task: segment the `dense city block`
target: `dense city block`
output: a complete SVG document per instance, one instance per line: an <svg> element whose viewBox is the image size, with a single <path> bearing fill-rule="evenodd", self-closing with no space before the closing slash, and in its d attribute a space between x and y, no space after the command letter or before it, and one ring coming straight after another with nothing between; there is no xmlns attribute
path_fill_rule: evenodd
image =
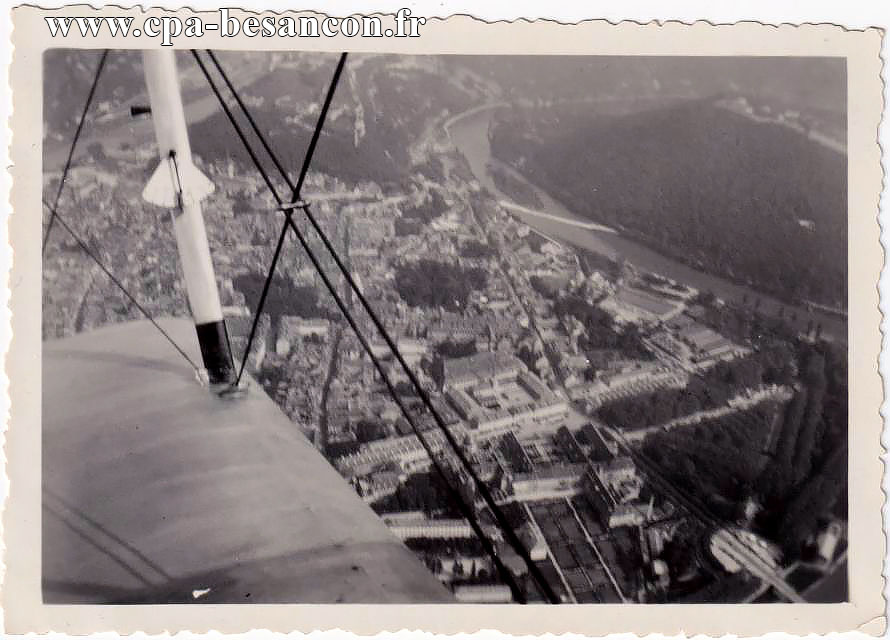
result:
<svg viewBox="0 0 890 640"><path fill-rule="evenodd" d="M366 55L350 59L303 195L467 460L561 601L569 603L763 602L811 597L846 568L847 423L845 150L835 143L834 120L755 96L749 85L730 93L678 84L668 100L647 85L632 110L626 88L601 110L568 91L560 103L545 99L561 90L508 82L514 70L492 61ZM233 351L250 375L396 535L461 602L510 602L515 598L448 488L456 487L531 603L545 599L442 429L305 220L296 216L411 416L409 422L297 243L287 240L249 353L243 353L283 218L190 65L182 58L183 83L196 163L216 187L202 207ZM141 302L157 315L189 314L168 212L143 202L139 195L154 164L149 126L124 112L143 98L144 88L126 79L138 58L115 53L94 120L62 197L78 231ZM295 53L221 55L286 166L295 170L307 141L333 57ZM141 316L64 232L57 228L45 255L43 335L47 340ZM60 176L61 142L70 126L64 87L47 95L45 192L54 195ZM81 74L79 53L53 50L57 63ZM735 140L732 153L716 152L715 130ZM579 215L570 219L552 215L554 198ZM674 271L646 258L652 250L666 254ZM611 239L640 245L637 260Z"/></svg>

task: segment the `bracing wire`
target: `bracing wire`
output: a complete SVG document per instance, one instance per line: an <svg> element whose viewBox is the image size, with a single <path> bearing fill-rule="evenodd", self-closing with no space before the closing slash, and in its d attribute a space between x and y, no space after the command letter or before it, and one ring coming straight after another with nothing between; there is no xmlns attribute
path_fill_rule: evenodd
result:
<svg viewBox="0 0 890 640"><path fill-rule="evenodd" d="M495 501L488 488L478 475L457 441L434 406L428 394L410 367L382 322L357 285L349 270L312 213L308 203L304 203L301 208L341 273L403 370L425 406L431 413L438 428L442 432L459 461L472 480L482 498L493 514L509 543L524 561L528 569L544 596L553 604L561 601L532 559L524 545ZM332 98L334 90L346 58L345 52L340 59L320 117L324 116ZM246 116L258 138L265 139L240 97L236 97L237 102ZM299 197L300 181L294 186L286 172L282 171L282 177L293 192L293 201ZM309 150L313 152L320 133L320 127L316 127ZM301 237L292 215L287 215L287 224ZM225 73L217 61L216 65L221 76L225 77ZM307 166L306 162L301 170L301 177L305 177ZM269 145L264 142L263 147L274 157ZM237 91L227 82L232 93L237 96ZM280 163L275 159L274 163L280 170ZM271 185L271 179L266 179L267 185ZM225 103L218 94L221 104ZM236 124L231 115L229 120ZM245 137L239 134L244 143Z"/></svg>
<svg viewBox="0 0 890 640"><path fill-rule="evenodd" d="M347 53L343 52L339 59L327 92L312 136L304 158L296 184L291 186L290 181L286 180L292 190L292 200L299 199L303 185L316 149L326 118L347 59ZM258 130L257 132L258 137L262 135ZM242 110L246 110L242 102Z"/></svg>
<svg viewBox="0 0 890 640"><path fill-rule="evenodd" d="M87 114L94 98L100 77L105 65L109 51L105 49L102 53L96 69L94 78L80 116L69 150L65 164L63 169L53 205L50 209L50 217L44 235L42 245L42 253L45 251L56 217L56 213L72 162L77 143L81 135Z"/></svg>
<svg viewBox="0 0 890 640"><path fill-rule="evenodd" d="M275 247L272 260L267 273L248 336L246 344L237 375L233 385L236 389L240 384L256 334L256 333L263 308L273 281L276 269L287 233L288 227L286 220L282 225Z"/></svg>
<svg viewBox="0 0 890 640"><path fill-rule="evenodd" d="M345 52L341 54L326 95L302 163L296 184L292 183L287 172L271 148L262 132L215 55L210 49L206 52L242 111L265 151L292 191L291 203L298 201L308 171L342 72L347 56ZM236 387L242 378L247 360L257 329L261 312L263 308L272 282L286 232L286 223L279 236L272 262L263 287L247 342L244 355L235 383Z"/></svg>
<svg viewBox="0 0 890 640"><path fill-rule="evenodd" d="M272 150L265 137L261 132L257 123L246 107L240 95L236 90L228 75L223 69L214 52L209 50L205 50L242 112L245 116L264 149L280 174L287 179L288 173L279 160L277 156ZM293 190L293 186L288 179L288 185Z"/></svg>
<svg viewBox="0 0 890 640"><path fill-rule="evenodd" d="M133 296L122 282L117 278L88 245L73 229L65 220L63 216L44 199L43 204L51 211L52 219L56 219L59 223L72 237L80 247L97 265L117 287L189 364L196 372L201 370L192 359L158 323L147 309Z"/></svg>
<svg viewBox="0 0 890 640"><path fill-rule="evenodd" d="M358 339L384 383L389 393L408 422L429 457L436 472L446 487L450 496L470 525L486 552L491 557L500 576L509 586L514 599L521 603L526 603L526 597L512 573L503 563L494 546L480 525L471 505L467 505L458 490L454 488L437 457L437 455L416 423L413 415L400 396L384 366L374 353L367 339L359 328L348 307L336 291L336 287L330 280L304 235L299 232L291 217L286 221L294 231L302 247L309 257L314 267L322 279L326 287L332 295L338 307Z"/></svg>
<svg viewBox="0 0 890 640"><path fill-rule="evenodd" d="M519 602L526 602L525 595L512 573L503 563L491 541L485 533L478 521L472 507L466 504L458 490L454 488L437 457L435 452L415 422L415 418L397 392L385 368L373 351L367 339L358 326L355 320L306 239L292 219L293 207L285 207L284 211L286 219L286 226L290 226L332 297L335 303L358 339L397 405L430 458L434 469L443 482L450 496L468 522L493 562L501 578L508 584L515 599ZM223 109L254 164L279 206L284 203L268 174L247 139L197 52L193 50L193 55ZM301 206L305 211L306 205Z"/></svg>
<svg viewBox="0 0 890 640"><path fill-rule="evenodd" d="M261 175L267 187L273 194L278 204L283 204L276 191L275 186L237 122L235 118L196 50L191 50L193 56L227 117L234 127L242 144ZM284 223L277 242L272 263L270 264L248 337L237 376L233 385L236 389L241 381L257 330L261 313L268 295L286 235L287 224ZM286 219L290 219L294 208L286 208L284 211Z"/></svg>

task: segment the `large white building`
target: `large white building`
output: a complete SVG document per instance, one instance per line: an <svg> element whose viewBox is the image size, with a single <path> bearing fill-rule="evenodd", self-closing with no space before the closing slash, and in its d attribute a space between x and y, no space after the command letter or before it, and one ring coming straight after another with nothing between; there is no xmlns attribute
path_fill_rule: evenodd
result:
<svg viewBox="0 0 890 640"><path fill-rule="evenodd" d="M394 463L398 465L402 472L409 473L428 468L431 462L426 450L416 435L385 439L365 444L358 452L336 459L334 463L337 469L346 477L366 475L385 465ZM443 432L435 429L423 433L424 438L434 453L450 447ZM466 437L466 431L461 425L450 425L449 431L459 443Z"/></svg>
<svg viewBox="0 0 890 640"><path fill-rule="evenodd" d="M579 464L555 465L525 473L515 474L512 479L512 488L515 499L521 501L544 500L565 497L578 493L581 488L581 481L587 469L587 464Z"/></svg>
<svg viewBox="0 0 890 640"><path fill-rule="evenodd" d="M474 441L489 440L510 431L517 430L527 432L554 431L560 427L568 416L569 410L567 401L553 392L518 359L508 354L492 352L446 361L444 365L444 388L446 396L461 417L468 425L468 434Z"/></svg>
<svg viewBox="0 0 890 640"><path fill-rule="evenodd" d="M683 303L665 298L646 291L629 287L622 287L613 295L608 297L600 304L600 308L609 312L621 323L652 324L666 321L682 313L684 307Z"/></svg>
<svg viewBox="0 0 890 640"><path fill-rule="evenodd" d="M573 388L571 392L572 399L586 401L592 409L609 402L632 396L653 392L660 389L675 388L684 388L689 381L686 372L661 366L646 365L639 368L609 376L605 376L591 383Z"/></svg>
<svg viewBox="0 0 890 640"><path fill-rule="evenodd" d="M394 518L384 517L384 521L393 533L402 540L417 539L460 539L464 538L475 539L476 535L472 527L466 519L432 519L424 517L408 518ZM495 540L499 540L502 538L499 528L492 526L482 526L487 536Z"/></svg>
<svg viewBox="0 0 890 640"><path fill-rule="evenodd" d="M512 594L508 585L498 584L463 584L455 587L454 592L455 597L459 602L472 603L488 603L492 604L512 602Z"/></svg>

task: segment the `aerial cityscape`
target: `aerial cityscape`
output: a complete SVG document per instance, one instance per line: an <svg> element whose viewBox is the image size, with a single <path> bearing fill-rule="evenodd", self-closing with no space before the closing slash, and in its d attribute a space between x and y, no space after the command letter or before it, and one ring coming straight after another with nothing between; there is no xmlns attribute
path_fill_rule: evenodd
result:
<svg viewBox="0 0 890 640"><path fill-rule="evenodd" d="M546 597L501 525L506 517L545 582L563 603L733 603L847 601L847 223L845 66L835 59L516 57L350 55L302 195L437 411L433 414L305 220L295 215L394 386L398 402L296 242L283 251L248 354L244 353L281 223L275 202L234 135L193 60L183 52L178 62L194 161L216 188L201 205L232 350L255 383L251 393L265 392L347 483L460 603L513 602L517 594L504 579L503 564L530 603ZM137 52L111 52L60 202L76 231L141 304L155 316L190 315L169 212L144 201L140 195L158 160L151 123L137 108L148 100ZM337 56L302 52L220 52L220 60L286 166L297 170ZM70 235L55 229L43 257L43 339L48 341L143 317L141 311L95 265ZM44 190L49 200L57 191L71 134L96 64L96 51L48 50L44 60ZM465 514L466 504L496 549L497 564Z"/></svg>

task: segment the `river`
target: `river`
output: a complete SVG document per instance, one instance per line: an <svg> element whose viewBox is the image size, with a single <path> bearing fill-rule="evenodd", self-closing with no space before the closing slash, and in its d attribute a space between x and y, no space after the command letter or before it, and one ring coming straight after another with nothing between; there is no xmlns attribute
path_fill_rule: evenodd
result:
<svg viewBox="0 0 890 640"><path fill-rule="evenodd" d="M534 191L543 206L544 217L524 212L520 209L511 208L511 212L533 228L550 237L611 258L621 258L643 270L653 272L704 291L710 291L723 300L739 304L760 299L760 313L775 316L784 308L787 321L792 311L796 314L796 324L805 331L809 320L822 325L823 334L837 340L847 342L847 320L839 316L785 303L753 289L695 268L664 255L622 234L585 228L577 223L591 223L573 212L516 172L510 172ZM492 156L488 136L489 125L495 108L500 104L487 109L478 107L450 120L447 128L454 144L467 160L473 173L483 187L499 200L515 201L498 188L488 171L489 164L504 165Z"/></svg>

